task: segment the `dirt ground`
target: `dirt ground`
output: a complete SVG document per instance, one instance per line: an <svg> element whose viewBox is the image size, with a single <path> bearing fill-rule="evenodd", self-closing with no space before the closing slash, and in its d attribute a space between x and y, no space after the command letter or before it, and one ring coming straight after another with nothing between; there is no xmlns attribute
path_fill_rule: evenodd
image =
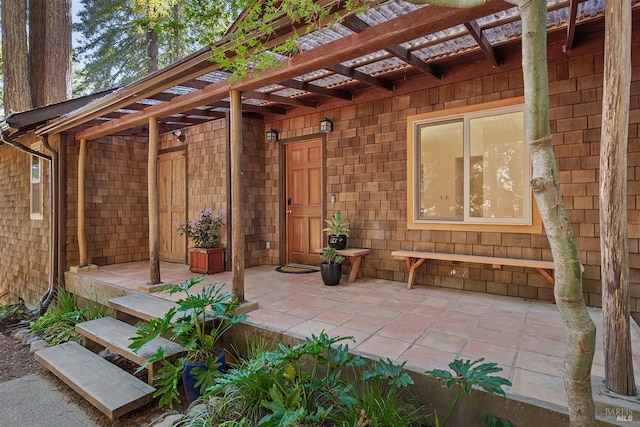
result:
<svg viewBox="0 0 640 427"><path fill-rule="evenodd" d="M24 345L12 336L16 329L32 320L28 315L14 315L5 319L0 319L0 379L0 383L22 377L29 374L36 374L47 376L60 384L59 389L64 390L67 399L83 411L101 427L145 427L164 413L169 412L168 408L160 409L155 401L144 407L111 422L107 417L95 408L71 389L65 385L46 369L36 361L34 356L30 353L29 346ZM124 369L134 371L135 367L119 360L113 361ZM179 412L186 410L186 398L183 394L181 399L183 403L173 409Z"/></svg>

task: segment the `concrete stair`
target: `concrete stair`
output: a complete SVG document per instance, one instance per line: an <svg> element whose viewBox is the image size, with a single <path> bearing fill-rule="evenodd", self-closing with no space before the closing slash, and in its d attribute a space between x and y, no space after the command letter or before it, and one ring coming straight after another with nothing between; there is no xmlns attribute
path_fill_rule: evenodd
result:
<svg viewBox="0 0 640 427"><path fill-rule="evenodd" d="M148 343L135 353L128 348L130 340L136 333L135 323L160 317L177 304L149 295L136 294L109 300L107 304L115 310L115 318L107 317L86 322L76 325L76 329L83 337L83 346L72 341L35 352L35 358L71 388L83 397L112 420L141 407L152 401L155 390L150 384L159 366L159 362L148 365L148 384L104 359L95 353L107 348L139 365L143 364L162 346L168 360L173 360L184 353L184 348L164 338L158 338Z"/></svg>

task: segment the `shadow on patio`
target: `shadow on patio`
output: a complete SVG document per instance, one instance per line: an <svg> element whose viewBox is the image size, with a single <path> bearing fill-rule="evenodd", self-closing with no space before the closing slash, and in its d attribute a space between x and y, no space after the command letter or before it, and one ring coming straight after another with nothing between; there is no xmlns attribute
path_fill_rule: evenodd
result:
<svg viewBox="0 0 640 427"><path fill-rule="evenodd" d="M302 338L325 331L330 335L353 336L356 343L349 343L350 350L373 359L388 358L397 362L407 361L406 368L418 373L434 368L447 369L447 364L456 358L477 359L481 357L499 364L504 369L500 374L513 382L506 392L509 398L565 414L567 404L562 376L565 341L564 324L554 304L516 298L425 286L407 290L404 283L364 277L349 285L345 279L336 287L324 286L319 272L304 274L287 274L276 272L274 266L266 265L245 269L245 299L258 302L258 309L249 313L246 324L296 338ZM137 291L139 286L148 281L149 273L148 262L105 266L78 274L67 273L67 283L70 290L91 299L101 300L101 285L116 286L105 294L110 297ZM637 398L612 400L600 393L604 379L604 359L601 334L599 332L592 372L597 414L601 420L616 425L616 415L631 408L634 421L640 420L640 404ZM163 283L179 283L194 275L185 264L161 263ZM632 334L636 381L640 378L640 336L635 322ZM209 275L202 283L227 283L231 288L232 272ZM599 331L602 321L601 309L588 308Z"/></svg>

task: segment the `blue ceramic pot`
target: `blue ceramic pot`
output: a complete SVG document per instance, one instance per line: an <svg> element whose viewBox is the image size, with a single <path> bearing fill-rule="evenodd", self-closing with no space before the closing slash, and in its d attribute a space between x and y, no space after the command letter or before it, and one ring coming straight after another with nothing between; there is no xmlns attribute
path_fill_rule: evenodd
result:
<svg viewBox="0 0 640 427"><path fill-rule="evenodd" d="M202 394L200 389L195 386L197 381L191 373L192 368L208 369L205 364L199 364L185 363L184 365L182 374L183 384L189 403L191 403L199 398ZM220 349L221 353L216 362L220 365L218 369L221 372L226 371L226 362L224 349Z"/></svg>

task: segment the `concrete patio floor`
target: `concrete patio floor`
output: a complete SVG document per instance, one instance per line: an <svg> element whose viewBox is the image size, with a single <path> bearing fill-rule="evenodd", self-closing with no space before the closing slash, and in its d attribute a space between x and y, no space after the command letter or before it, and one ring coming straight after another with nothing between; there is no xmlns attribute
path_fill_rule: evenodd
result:
<svg viewBox="0 0 640 427"><path fill-rule="evenodd" d="M507 389L507 396L518 396L565 409L567 404L562 376L564 354L566 346L564 324L555 305L539 301L419 285L410 290L406 290L405 283L364 277L349 285L344 275L340 286L324 286L319 272L304 274L287 274L276 272L274 266L266 265L245 269L245 299L258 302L258 309L250 312L246 323L299 338L326 331L329 335L353 336L356 343L348 343L351 350L375 359L383 358L406 363L406 367L418 372L435 368L447 369L448 363L457 358L476 359L483 357L488 361L497 362L504 370L499 374L510 380L513 385ZM80 273L88 278L134 291L149 279L149 265L145 262L112 265ZM602 312L596 308L589 308L589 312L599 331L592 373L594 384L604 382L604 360L601 330ZM162 283L179 283L194 276L185 264L161 263ZM640 334L634 322L632 341L635 365L636 383L640 383ZM208 276L203 283L226 283L231 291L232 272L224 272ZM615 422L617 406L606 404L596 410L609 421ZM634 422L640 421L640 406L638 399L632 398L619 406L632 405Z"/></svg>

